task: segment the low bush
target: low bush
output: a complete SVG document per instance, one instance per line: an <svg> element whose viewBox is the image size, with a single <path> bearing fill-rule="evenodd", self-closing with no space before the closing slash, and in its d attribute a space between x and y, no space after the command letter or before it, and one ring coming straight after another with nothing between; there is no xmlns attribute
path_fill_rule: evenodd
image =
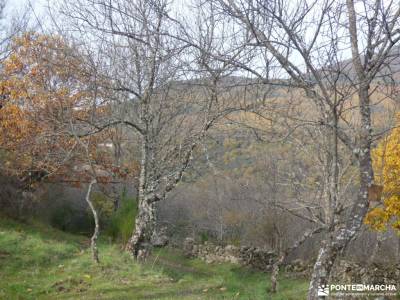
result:
<svg viewBox="0 0 400 300"><path fill-rule="evenodd" d="M133 232L134 226L134 221L137 214L137 200L129 197L123 196L121 200L120 206L115 213L111 216L106 228L105 233L109 236L114 240L125 244L128 240Z"/></svg>

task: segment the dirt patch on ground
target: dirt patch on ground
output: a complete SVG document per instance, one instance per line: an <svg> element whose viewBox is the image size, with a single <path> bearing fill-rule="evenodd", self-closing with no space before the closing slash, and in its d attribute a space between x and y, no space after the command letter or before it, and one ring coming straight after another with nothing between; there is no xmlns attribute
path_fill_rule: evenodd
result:
<svg viewBox="0 0 400 300"><path fill-rule="evenodd" d="M0 259L4 259L9 257L10 255L11 257L11 253L4 251L0 250Z"/></svg>

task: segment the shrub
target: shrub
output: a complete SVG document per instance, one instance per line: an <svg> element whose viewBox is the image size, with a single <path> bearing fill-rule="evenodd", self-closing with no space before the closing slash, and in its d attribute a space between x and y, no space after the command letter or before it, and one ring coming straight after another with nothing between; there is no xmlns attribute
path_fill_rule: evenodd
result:
<svg viewBox="0 0 400 300"><path fill-rule="evenodd" d="M199 235L201 243L203 243L210 240L210 237L208 232L202 231Z"/></svg>
<svg viewBox="0 0 400 300"><path fill-rule="evenodd" d="M128 240L133 232L134 226L134 221L137 214L137 199L127 197L123 195L120 206L115 213L111 216L110 220L106 229L106 234L112 237L113 241L114 240L125 244Z"/></svg>

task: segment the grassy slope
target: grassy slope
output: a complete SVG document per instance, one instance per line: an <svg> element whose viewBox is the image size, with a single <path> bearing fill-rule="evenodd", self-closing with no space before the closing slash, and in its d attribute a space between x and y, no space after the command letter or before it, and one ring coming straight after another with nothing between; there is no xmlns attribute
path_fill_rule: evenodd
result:
<svg viewBox="0 0 400 300"><path fill-rule="evenodd" d="M139 265L134 262L115 245L102 242L100 246L101 263L98 267L92 263L87 243L87 238L64 233L39 224L22 225L3 217L0 221L0 299L304 299L307 286L306 280L282 279L280 287L282 292L272 297L266 295L266 284L265 274L227 264L209 266L198 260L187 260L178 253L171 250L158 250L146 265Z"/></svg>

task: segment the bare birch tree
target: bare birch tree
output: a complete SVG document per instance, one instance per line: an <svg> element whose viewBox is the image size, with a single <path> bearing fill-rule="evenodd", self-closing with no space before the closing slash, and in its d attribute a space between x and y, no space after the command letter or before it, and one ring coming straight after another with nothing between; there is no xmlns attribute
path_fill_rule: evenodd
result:
<svg viewBox="0 0 400 300"><path fill-rule="evenodd" d="M80 34L84 33L91 42L101 46L96 54L104 57L105 62L102 71L106 83L102 88L108 91L106 101L110 107L118 107L118 114L111 114L107 119L101 118L95 119L90 122L94 132L116 125L125 125L140 146L140 172L138 180L138 211L132 236L125 247L135 258L146 259L151 249L150 243L156 222L156 203L165 199L168 193L180 182L194 155L196 148L214 123L223 115L230 112L226 107L226 100L219 96L223 90L220 86L221 78L228 75L229 64L214 65L208 61L209 53L199 51L199 47L194 49L189 45L176 38L178 31L177 23L170 18L168 3L162 0L146 1L87 1L65 2L62 11ZM198 39L208 45L215 44L214 39L206 40Z"/></svg>

